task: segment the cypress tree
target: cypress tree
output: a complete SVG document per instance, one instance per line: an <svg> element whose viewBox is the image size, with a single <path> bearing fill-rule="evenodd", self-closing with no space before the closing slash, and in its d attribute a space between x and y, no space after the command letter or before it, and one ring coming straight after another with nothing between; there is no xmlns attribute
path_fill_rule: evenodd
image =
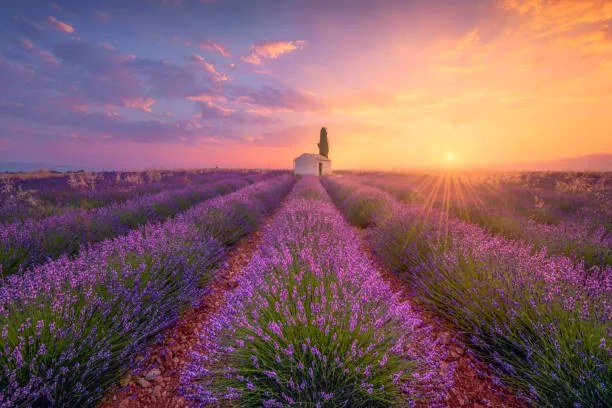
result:
<svg viewBox="0 0 612 408"><path fill-rule="evenodd" d="M319 149L319 153L321 156L328 157L329 149L329 147L327 135L327 131L326 127L322 127L320 133L320 141L318 144Z"/></svg>

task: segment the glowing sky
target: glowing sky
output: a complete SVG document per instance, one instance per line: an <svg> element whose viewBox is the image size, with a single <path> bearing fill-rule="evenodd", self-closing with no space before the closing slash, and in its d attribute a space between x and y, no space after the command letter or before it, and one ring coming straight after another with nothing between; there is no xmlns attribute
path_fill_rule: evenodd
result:
<svg viewBox="0 0 612 408"><path fill-rule="evenodd" d="M399 168L448 164L473 166L545 160L612 151L612 0L515 0L291 1L89 0L45 2L24 0L0 3L0 161L32 161L112 168L236 166L243 167L290 167L292 158L303 152L315 152L320 126L328 126L331 157L336 168Z"/></svg>

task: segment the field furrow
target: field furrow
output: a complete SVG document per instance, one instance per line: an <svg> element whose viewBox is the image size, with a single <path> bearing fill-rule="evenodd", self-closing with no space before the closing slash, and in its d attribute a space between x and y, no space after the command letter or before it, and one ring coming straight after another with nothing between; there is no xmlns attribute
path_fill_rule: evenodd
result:
<svg viewBox="0 0 612 408"><path fill-rule="evenodd" d="M35 265L63 255L72 256L78 253L83 246L127 233L131 230L147 223L154 223L171 217L201 202L217 196L235 191L250 184L246 177L239 174L227 174L225 177L201 184L144 196L92 210L76 209L39 220L32 219L0 225L0 275L9 275L29 268Z"/></svg>
<svg viewBox="0 0 612 408"><path fill-rule="evenodd" d="M199 185L223 179L228 177L241 175L254 182L266 177L268 172L262 172L246 170L198 170L164 171L151 170L142 172L105 172L99 173L81 172L66 174L0 174L0 223L7 223L31 218L39 219L77 209L90 210L114 204L119 204L138 197Z"/></svg>
<svg viewBox="0 0 612 408"><path fill-rule="evenodd" d="M127 234L83 250L73 259L63 258L40 265L21 275L8 276L0 288L0 406L14 407L49 406L85 407L94 405L134 362L132 358L157 340L159 333L202 298L228 248L245 235L253 231L269 211L276 207L293 183L293 177L286 175L268 179L238 191L203 203L164 222L146 225Z"/></svg>
<svg viewBox="0 0 612 408"><path fill-rule="evenodd" d="M470 381L454 381L457 360L450 352L451 340L447 332L433 328L407 298L405 290L394 285L390 276L379 269L369 258L356 232L345 223L316 178L305 178L298 182L287 203L262 232L261 243L243 272L237 279L237 288L228 294L225 304L199 331L199 341L189 365L184 369L181 393L195 406L236 404L240 406L406 406L414 404L421 406L451 406L461 400L466 403L489 398L497 406L515 406L516 400L504 394L490 380L477 377L474 364L461 363L466 377L471 373Z"/></svg>
<svg viewBox="0 0 612 408"><path fill-rule="evenodd" d="M111 388L99 408L119 407L124 408L151 407L185 407L190 403L180 391L180 376L185 366L191 359L191 354L199 339L198 334L202 327L209 324L212 316L225 306L227 293L236 287L238 278L248 264L254 252L261 241L261 226L258 230L246 236L233 248L209 285L209 290L203 295L199 304L184 313L179 320L164 331L160 342L135 359L137 363L134 369L122 378L119 385ZM265 224L270 222L269 217Z"/></svg>
<svg viewBox="0 0 612 408"><path fill-rule="evenodd" d="M588 267L612 267L612 234L611 215L608 203L610 199L608 190L593 192L586 188L583 194L551 191L526 187L513 182L503 183L503 178L474 182L470 178L451 174L434 176L428 175L400 175L383 173L374 175L350 176L352 180L386 191L399 200L413 205L418 204L444 212L446 217L476 224L488 231L510 239L518 239L538 249L543 249L552 255L562 255L583 263ZM601 182L608 180L603 176Z"/></svg>
<svg viewBox="0 0 612 408"><path fill-rule="evenodd" d="M580 406L603 407L611 405L609 389L612 376L609 324L612 314L610 299L612 283L609 271L586 268L565 257L547 255L545 251L533 252L529 246L491 234L474 225L451 219L447 214L433 208L397 202L383 191L334 176L325 181L326 187L347 218L356 225L367 228L370 244L383 263L413 287L417 296L433 311L455 325L463 334L463 341L526 400L538 406Z"/></svg>

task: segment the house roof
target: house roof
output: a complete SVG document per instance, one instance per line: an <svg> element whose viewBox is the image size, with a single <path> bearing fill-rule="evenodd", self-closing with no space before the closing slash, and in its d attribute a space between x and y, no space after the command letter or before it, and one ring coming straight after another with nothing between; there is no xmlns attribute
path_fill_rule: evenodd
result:
<svg viewBox="0 0 612 408"><path fill-rule="evenodd" d="M303 157L312 157L320 161L331 161L330 159L324 156L317 154L308 153L304 153L294 159L295 160L296 160Z"/></svg>

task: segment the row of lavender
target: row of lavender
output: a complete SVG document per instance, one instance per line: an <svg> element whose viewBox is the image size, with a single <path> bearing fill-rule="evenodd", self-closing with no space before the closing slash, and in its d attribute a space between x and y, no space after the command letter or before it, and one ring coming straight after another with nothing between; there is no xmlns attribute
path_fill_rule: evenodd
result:
<svg viewBox="0 0 612 408"><path fill-rule="evenodd" d="M411 283L425 302L464 332L466 343L496 369L507 382L518 389L525 398L539 406L603 407L612 405L612 355L610 325L612 317L612 268L608 266L589 270L565 257L548 255L519 242L492 235L475 225L441 217L439 212L416 205L400 204L380 190L338 178L330 178L324 182L327 189L351 222L370 228L369 235L377 255L393 270Z"/></svg>
<svg viewBox="0 0 612 408"><path fill-rule="evenodd" d="M602 209L597 210L580 204L587 198L584 194L574 194L548 193L550 199L538 197L543 193L533 191L526 193L527 188L494 187L484 184L468 184L460 177L449 175L437 179L429 178L429 184L421 184L418 188L403 175L378 174L356 177L357 181L384 189L402 201L415 202L445 210L450 214L463 220L475 223L494 233L498 233L509 238L523 240L539 248L545 248L549 253L564 255L585 262L587 266L612 265L612 225L610 225L609 212ZM547 203L554 199L577 208L562 215L551 215L551 209ZM516 211L516 207L532 207L529 216Z"/></svg>
<svg viewBox="0 0 612 408"><path fill-rule="evenodd" d="M226 173L221 179L212 178L210 182L138 197L127 201L92 210L75 209L39 220L31 219L0 225L0 274L9 275L63 254L75 255L83 245L101 241L105 239L124 234L142 224L160 221L183 211L197 203L221 194L231 192L248 185L249 181L239 173Z"/></svg>
<svg viewBox="0 0 612 408"><path fill-rule="evenodd" d="M454 368L449 366L440 375L442 353L431 338L431 330L390 288L359 247L359 239L335 208L317 178L303 178L298 182L287 203L264 230L262 242L239 280L238 288L228 296L227 304L200 333L201 342L183 376L185 394L198 405L216 404L246 407L322 406L335 407L373 407L406 406L421 401L435 407L451 384Z"/></svg>
<svg viewBox="0 0 612 408"><path fill-rule="evenodd" d="M441 205L444 198L449 199L452 204L467 207L482 207L496 211L511 212L513 216L522 216L541 223L552 224L569 220L594 221L600 224L602 220L611 218L612 212L608 204L612 198L612 173L530 172L513 172L509 173L480 171L472 172L464 171L454 172L398 173L384 172L350 173L365 178L383 179L393 181L396 187L394 192L399 193L405 198L418 199L429 198Z"/></svg>
<svg viewBox="0 0 612 408"><path fill-rule="evenodd" d="M129 366L133 356L155 340L158 334L205 293L206 284L229 245L254 229L288 192L293 182L293 176L286 175L268 179L233 193L204 202L170 220L144 226L127 234L86 249L73 259L64 257L36 267L22 275L11 275L0 284L0 407L63 406L92 406Z"/></svg>
<svg viewBox="0 0 612 408"><path fill-rule="evenodd" d="M255 181L266 173L247 170L240 171L210 170L156 171L151 170L143 172L110 172L94 173L82 172L63 174L44 174L40 175L28 173L20 175L0 175L0 222L10 222L30 218L40 218L61 213L72 208L91 209L122 202L139 196L157 193L167 190L176 189L221 179L230 174L240 174Z"/></svg>

